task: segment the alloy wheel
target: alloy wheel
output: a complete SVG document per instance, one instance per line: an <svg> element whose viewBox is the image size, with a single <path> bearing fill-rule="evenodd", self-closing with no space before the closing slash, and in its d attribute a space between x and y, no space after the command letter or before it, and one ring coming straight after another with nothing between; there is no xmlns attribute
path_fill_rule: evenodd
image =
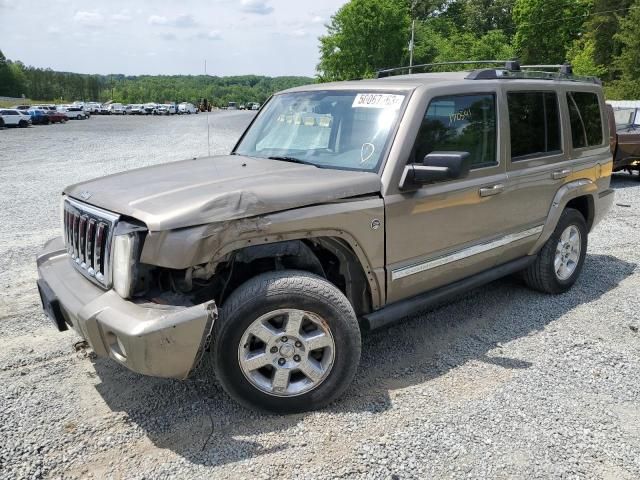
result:
<svg viewBox="0 0 640 480"><path fill-rule="evenodd" d="M326 321L314 313L296 309L281 309L267 313L251 323L244 333L238 347L238 358L241 369L247 380L255 387L264 392L274 396L287 397L301 395L319 386L328 376L333 366L335 351L335 343L330 329Z"/></svg>

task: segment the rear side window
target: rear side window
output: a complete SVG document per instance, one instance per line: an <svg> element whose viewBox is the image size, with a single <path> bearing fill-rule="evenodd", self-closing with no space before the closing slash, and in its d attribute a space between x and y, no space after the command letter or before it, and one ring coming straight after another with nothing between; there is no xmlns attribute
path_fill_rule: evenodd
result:
<svg viewBox="0 0 640 480"><path fill-rule="evenodd" d="M555 92L540 92L524 91L522 92L511 92L507 93L509 113L511 146L511 160L515 161L561 153L561 135L559 109L557 96Z"/></svg>
<svg viewBox="0 0 640 480"><path fill-rule="evenodd" d="M598 96L594 93L584 92L568 92L567 98L572 135L572 143L574 148L580 148L592 146L600 146L603 142L602 122Z"/></svg>
<svg viewBox="0 0 640 480"><path fill-rule="evenodd" d="M431 101L421 124L412 153L412 162L421 163L426 155L435 151L458 151L469 152L473 168L496 165L496 111L495 98L493 94L472 94L468 95L444 96L435 98Z"/></svg>

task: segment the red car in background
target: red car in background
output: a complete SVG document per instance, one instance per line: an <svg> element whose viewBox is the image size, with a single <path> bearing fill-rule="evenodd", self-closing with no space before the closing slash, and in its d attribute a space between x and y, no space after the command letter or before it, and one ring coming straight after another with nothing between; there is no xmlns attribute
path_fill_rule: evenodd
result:
<svg viewBox="0 0 640 480"><path fill-rule="evenodd" d="M45 111L51 123L64 123L68 120L68 116L63 112L58 111L55 106L45 105L35 107Z"/></svg>
<svg viewBox="0 0 640 480"><path fill-rule="evenodd" d="M51 121L51 123L66 123L68 119L67 115L65 113L57 111L47 111L47 113Z"/></svg>

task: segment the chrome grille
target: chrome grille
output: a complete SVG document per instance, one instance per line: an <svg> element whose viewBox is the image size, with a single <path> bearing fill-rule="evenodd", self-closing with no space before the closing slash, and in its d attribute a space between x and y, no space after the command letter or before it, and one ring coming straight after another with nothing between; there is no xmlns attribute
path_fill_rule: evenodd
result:
<svg viewBox="0 0 640 480"><path fill-rule="evenodd" d="M63 215L64 233L65 244L74 266L88 278L99 285L107 288L111 287L111 274L110 263L111 243L114 229L118 220L118 216L110 212L67 198L64 201Z"/></svg>

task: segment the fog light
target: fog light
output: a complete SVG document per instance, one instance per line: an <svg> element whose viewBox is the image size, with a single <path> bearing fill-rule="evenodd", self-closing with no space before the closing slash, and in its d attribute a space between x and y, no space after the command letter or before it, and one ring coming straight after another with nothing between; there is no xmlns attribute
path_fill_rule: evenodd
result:
<svg viewBox="0 0 640 480"><path fill-rule="evenodd" d="M126 361L127 353L125 348L119 337L113 332L109 332L107 335L107 341L110 347L112 353L117 359L121 361Z"/></svg>

